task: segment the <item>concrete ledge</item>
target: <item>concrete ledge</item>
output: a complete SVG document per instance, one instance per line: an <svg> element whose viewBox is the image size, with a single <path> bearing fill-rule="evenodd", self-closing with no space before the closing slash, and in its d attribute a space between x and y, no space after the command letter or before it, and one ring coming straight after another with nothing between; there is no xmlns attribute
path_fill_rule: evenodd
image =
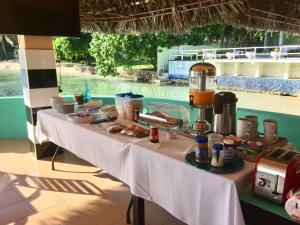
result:
<svg viewBox="0 0 300 225"><path fill-rule="evenodd" d="M218 89L231 90L245 91L249 91L264 92L274 94L291 95L295 96L300 94L300 79L288 79L272 78L268 78L262 77L258 78L245 76L217 76L217 85Z"/></svg>

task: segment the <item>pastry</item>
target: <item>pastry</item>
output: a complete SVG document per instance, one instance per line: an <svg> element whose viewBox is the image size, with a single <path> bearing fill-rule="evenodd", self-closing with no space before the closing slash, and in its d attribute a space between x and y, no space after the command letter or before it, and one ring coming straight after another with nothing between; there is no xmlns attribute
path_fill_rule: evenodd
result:
<svg viewBox="0 0 300 225"><path fill-rule="evenodd" d="M115 125L108 126L106 129L107 132L110 133L116 133L122 131L124 128L125 127L119 124L115 124Z"/></svg>

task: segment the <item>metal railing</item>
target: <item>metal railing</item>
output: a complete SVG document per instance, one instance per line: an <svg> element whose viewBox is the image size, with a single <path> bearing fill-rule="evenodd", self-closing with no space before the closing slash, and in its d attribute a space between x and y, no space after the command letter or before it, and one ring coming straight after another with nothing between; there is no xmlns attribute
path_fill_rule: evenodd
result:
<svg viewBox="0 0 300 225"><path fill-rule="evenodd" d="M286 45L282 46L255 47L228 48L207 49L195 50L173 50L169 51L169 60L229 60L238 60L242 59L251 60L274 60L289 59L300 60L300 45Z"/></svg>

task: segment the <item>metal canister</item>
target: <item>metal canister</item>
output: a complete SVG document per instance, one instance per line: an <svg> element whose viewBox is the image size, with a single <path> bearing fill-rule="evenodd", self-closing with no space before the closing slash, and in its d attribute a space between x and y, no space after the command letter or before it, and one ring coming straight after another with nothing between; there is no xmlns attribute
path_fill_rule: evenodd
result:
<svg viewBox="0 0 300 225"><path fill-rule="evenodd" d="M149 140L153 143L158 143L159 141L159 135L158 128L156 127L150 126L150 133Z"/></svg>
<svg viewBox="0 0 300 225"><path fill-rule="evenodd" d="M199 163L207 163L208 161L208 138L205 136L198 136L195 139L196 144L197 142L197 146L195 152L195 161Z"/></svg>
<svg viewBox="0 0 300 225"><path fill-rule="evenodd" d="M224 161L225 163L229 163L232 162L235 156L234 147L234 141L230 139L225 139L223 140L224 146Z"/></svg>
<svg viewBox="0 0 300 225"><path fill-rule="evenodd" d="M212 154L211 165L215 167L222 167L224 164L224 149L222 144L218 143L216 144L214 144L212 150Z"/></svg>

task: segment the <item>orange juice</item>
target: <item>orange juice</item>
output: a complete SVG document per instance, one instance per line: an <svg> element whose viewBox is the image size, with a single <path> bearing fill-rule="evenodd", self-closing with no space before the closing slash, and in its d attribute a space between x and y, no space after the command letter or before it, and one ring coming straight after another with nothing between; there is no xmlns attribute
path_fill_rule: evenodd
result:
<svg viewBox="0 0 300 225"><path fill-rule="evenodd" d="M194 105L209 105L213 104L213 102L215 91L213 90L209 90L209 89L204 91L200 91L197 89L190 89L189 91L189 95L192 96L193 96L193 101Z"/></svg>

